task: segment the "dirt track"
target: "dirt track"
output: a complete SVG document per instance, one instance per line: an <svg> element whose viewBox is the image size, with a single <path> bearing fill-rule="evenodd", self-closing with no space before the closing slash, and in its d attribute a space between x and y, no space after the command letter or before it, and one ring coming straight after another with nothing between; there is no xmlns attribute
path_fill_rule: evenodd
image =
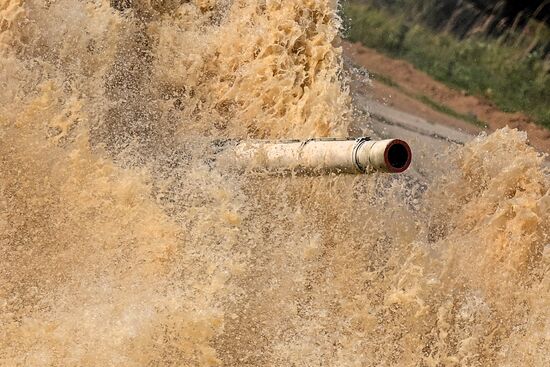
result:
<svg viewBox="0 0 550 367"><path fill-rule="evenodd" d="M474 125L433 110L419 102L405 95L394 97L400 92L375 81L366 82L355 74L350 85L357 122L351 133L355 135L369 135L382 138L388 138L395 137L404 139L410 144L413 151L413 164L408 172L415 176L430 176L430 172L436 161L442 158L447 150L454 145L461 145L473 139L482 132L490 132L490 129L483 129ZM550 169L550 160L546 159L546 164Z"/></svg>
<svg viewBox="0 0 550 367"><path fill-rule="evenodd" d="M527 116L521 113L507 113L499 110L489 102L485 100L448 87L415 68L410 64L402 60L395 60L358 44L343 43L345 56L350 63L397 83L398 87L388 85L374 79L369 85L355 79L352 83L352 90L358 106L371 105L370 112L375 121L380 119L392 122L394 126L400 126L419 131L429 131L428 135L435 136L439 134L443 137L460 142L466 135L476 135L482 131L490 131L507 126L527 132L532 145L542 152L550 153L550 131L534 124ZM486 129L435 110L410 95L419 96L424 96L461 114L474 117L486 123ZM376 130L376 122L372 125ZM456 134L462 137L457 139ZM451 133L454 129L457 133Z"/></svg>

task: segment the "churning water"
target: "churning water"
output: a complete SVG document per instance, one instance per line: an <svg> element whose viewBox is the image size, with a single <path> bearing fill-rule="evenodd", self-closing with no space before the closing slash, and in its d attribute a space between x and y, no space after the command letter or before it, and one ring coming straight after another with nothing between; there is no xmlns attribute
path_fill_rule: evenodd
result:
<svg viewBox="0 0 550 367"><path fill-rule="evenodd" d="M0 366L550 366L550 178L542 168L543 158L527 145L524 134L506 128L457 148L427 177L413 182L408 175L386 176L273 177L258 173L237 174L212 164L216 138L293 138L346 135L352 120L349 94L343 81L335 0L112 0L0 0Z"/></svg>

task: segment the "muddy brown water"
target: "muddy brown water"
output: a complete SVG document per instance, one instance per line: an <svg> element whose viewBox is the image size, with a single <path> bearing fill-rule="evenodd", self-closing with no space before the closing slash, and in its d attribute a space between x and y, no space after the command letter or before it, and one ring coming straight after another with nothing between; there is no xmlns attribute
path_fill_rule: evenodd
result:
<svg viewBox="0 0 550 367"><path fill-rule="evenodd" d="M506 128L440 154L426 174L309 177L238 173L215 166L212 138L296 138L345 135L355 119L341 66L341 50L334 46L339 24L333 1L249 1L245 0L137 1L123 11L115 10L108 1L39 1L1 0L0 5L0 323L0 366L545 366L549 365L550 306L550 181L539 154L526 144L526 135Z"/></svg>

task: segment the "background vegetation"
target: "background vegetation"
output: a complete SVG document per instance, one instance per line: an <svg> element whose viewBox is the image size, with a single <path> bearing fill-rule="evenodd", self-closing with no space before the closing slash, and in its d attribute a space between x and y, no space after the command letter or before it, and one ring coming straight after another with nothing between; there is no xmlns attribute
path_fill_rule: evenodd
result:
<svg viewBox="0 0 550 367"><path fill-rule="evenodd" d="M478 14L475 21L467 22L468 11L450 13L441 7L444 1L381 0L375 1L348 1L343 8L343 16L346 23L346 36L350 41L359 42L393 57L405 59L420 69L452 87L462 89L469 93L483 96L492 101L502 110L511 112L520 111L524 112L540 124L550 128L550 31L547 23L534 17L512 18L508 23L497 18L492 24L488 23L494 18L485 18ZM540 18L540 9L536 15Z"/></svg>

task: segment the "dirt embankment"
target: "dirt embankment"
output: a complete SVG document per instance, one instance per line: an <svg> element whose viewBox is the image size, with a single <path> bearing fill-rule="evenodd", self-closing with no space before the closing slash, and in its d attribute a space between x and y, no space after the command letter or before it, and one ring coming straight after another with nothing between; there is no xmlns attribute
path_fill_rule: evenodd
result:
<svg viewBox="0 0 550 367"><path fill-rule="evenodd" d="M471 116L485 123L490 131L507 126L520 129L527 132L532 145L545 153L550 153L550 131L534 123L529 117L522 113L509 113L501 111L493 104L485 99L467 94L463 91L452 89L435 80L425 73L418 70L406 61L393 59L378 52L358 44L343 42L344 53L356 64L366 68L370 72L389 79L398 86L394 86L375 81L373 83L373 93L375 98L385 101L397 108L424 118L431 122L449 125L471 133L476 133L483 130L479 127L435 110L418 99L410 96L425 97L462 115Z"/></svg>

